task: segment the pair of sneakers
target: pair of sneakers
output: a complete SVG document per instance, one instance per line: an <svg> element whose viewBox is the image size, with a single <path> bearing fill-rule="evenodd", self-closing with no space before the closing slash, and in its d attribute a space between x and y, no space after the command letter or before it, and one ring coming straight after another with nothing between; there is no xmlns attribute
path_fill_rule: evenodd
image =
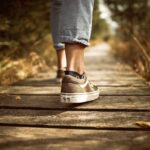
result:
<svg viewBox="0 0 150 150"><path fill-rule="evenodd" d="M62 78L61 91L60 98L62 103L82 103L95 100L99 97L100 92L98 88L89 81L88 81L87 77L85 73L81 75L76 72L72 71L68 71L58 70L57 73L57 79L61 80Z"/></svg>

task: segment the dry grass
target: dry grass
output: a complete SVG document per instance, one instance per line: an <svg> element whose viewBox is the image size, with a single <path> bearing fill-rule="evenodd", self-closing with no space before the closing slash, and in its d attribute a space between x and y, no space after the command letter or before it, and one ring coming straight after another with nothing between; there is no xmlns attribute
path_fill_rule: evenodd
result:
<svg viewBox="0 0 150 150"><path fill-rule="evenodd" d="M92 39L90 42L90 46L94 46L99 44L103 42L104 41L100 38L95 38L97 39Z"/></svg>
<svg viewBox="0 0 150 150"><path fill-rule="evenodd" d="M146 50L146 58L142 48L144 48L140 43L140 46L134 38L130 41L121 41L120 39L116 38L114 38L114 39L110 41L110 43L112 47L112 52L115 57L120 59L129 64L130 64L135 71L140 74L149 81L150 81L150 68L149 55Z"/></svg>
<svg viewBox="0 0 150 150"><path fill-rule="evenodd" d="M56 59L55 52L53 48L50 35L48 35L43 39L37 42L32 46L31 47L28 54L26 54L20 58L19 56L16 58L15 59L11 57L12 56L14 55L12 51L11 56L9 57L7 57L0 62L0 84L3 85L9 85L20 80L27 79L25 78L31 77L36 75L40 72L46 71L46 70L50 69L50 66L52 66L56 63ZM11 51L10 49L9 52Z"/></svg>

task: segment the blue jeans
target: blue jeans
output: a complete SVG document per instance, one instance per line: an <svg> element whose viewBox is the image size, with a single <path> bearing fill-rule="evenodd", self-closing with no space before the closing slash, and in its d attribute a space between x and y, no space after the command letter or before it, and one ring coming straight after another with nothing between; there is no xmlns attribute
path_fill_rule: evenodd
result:
<svg viewBox="0 0 150 150"><path fill-rule="evenodd" d="M79 43L84 45L87 46L89 45L89 40L91 35L92 23L92 14L93 10L94 0L52 0L51 7L51 21L52 35L55 49L59 50L64 48L64 43Z"/></svg>

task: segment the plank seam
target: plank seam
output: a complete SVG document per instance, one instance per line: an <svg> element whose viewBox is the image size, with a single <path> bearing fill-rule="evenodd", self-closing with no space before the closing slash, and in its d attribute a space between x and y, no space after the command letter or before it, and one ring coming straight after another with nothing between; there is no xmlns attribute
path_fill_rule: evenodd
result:
<svg viewBox="0 0 150 150"><path fill-rule="evenodd" d="M8 126L6 127L17 127L30 128L28 127L35 128L50 128L65 129L75 129L90 130L103 130L118 131L150 131L150 128L146 128L132 127L92 127L88 126L90 127L84 126L59 126L55 125L57 126L53 125L39 125L23 124L16 124L4 123L0 123L0 126L4 127Z"/></svg>
<svg viewBox="0 0 150 150"><path fill-rule="evenodd" d="M23 110L21 109L26 110L45 110L60 111L62 110L67 111L65 110L70 111L68 110L73 111L92 111L107 112L150 112L150 109L141 109L139 108L135 109L129 108L131 109L123 109L125 108L121 109L115 108L114 109L112 108L98 109L94 109L90 108L88 109L84 108L86 109L82 108L84 109L80 108L49 108L33 107L23 107L7 106L0 106L0 109L11 109L15 110L13 109L21 110L19 109Z"/></svg>

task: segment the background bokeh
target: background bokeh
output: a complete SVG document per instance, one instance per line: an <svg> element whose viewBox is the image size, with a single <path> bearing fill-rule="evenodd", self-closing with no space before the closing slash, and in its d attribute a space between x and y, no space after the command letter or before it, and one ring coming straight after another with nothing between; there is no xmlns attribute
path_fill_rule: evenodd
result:
<svg viewBox="0 0 150 150"><path fill-rule="evenodd" d="M53 69L53 67L56 63L56 58L51 37L50 20L50 10L51 4L50 0L14 0L1 0L0 11L0 84L5 85L14 83L15 81L36 75L39 71L44 71L47 69ZM145 78L150 79L150 10L150 1L148 0L95 0L94 12L93 13L93 18L92 43L98 44L103 41L108 42L112 47L112 52L114 56L131 65L134 69L145 77ZM100 8L106 8L103 10ZM113 27L115 23L116 27Z"/></svg>

